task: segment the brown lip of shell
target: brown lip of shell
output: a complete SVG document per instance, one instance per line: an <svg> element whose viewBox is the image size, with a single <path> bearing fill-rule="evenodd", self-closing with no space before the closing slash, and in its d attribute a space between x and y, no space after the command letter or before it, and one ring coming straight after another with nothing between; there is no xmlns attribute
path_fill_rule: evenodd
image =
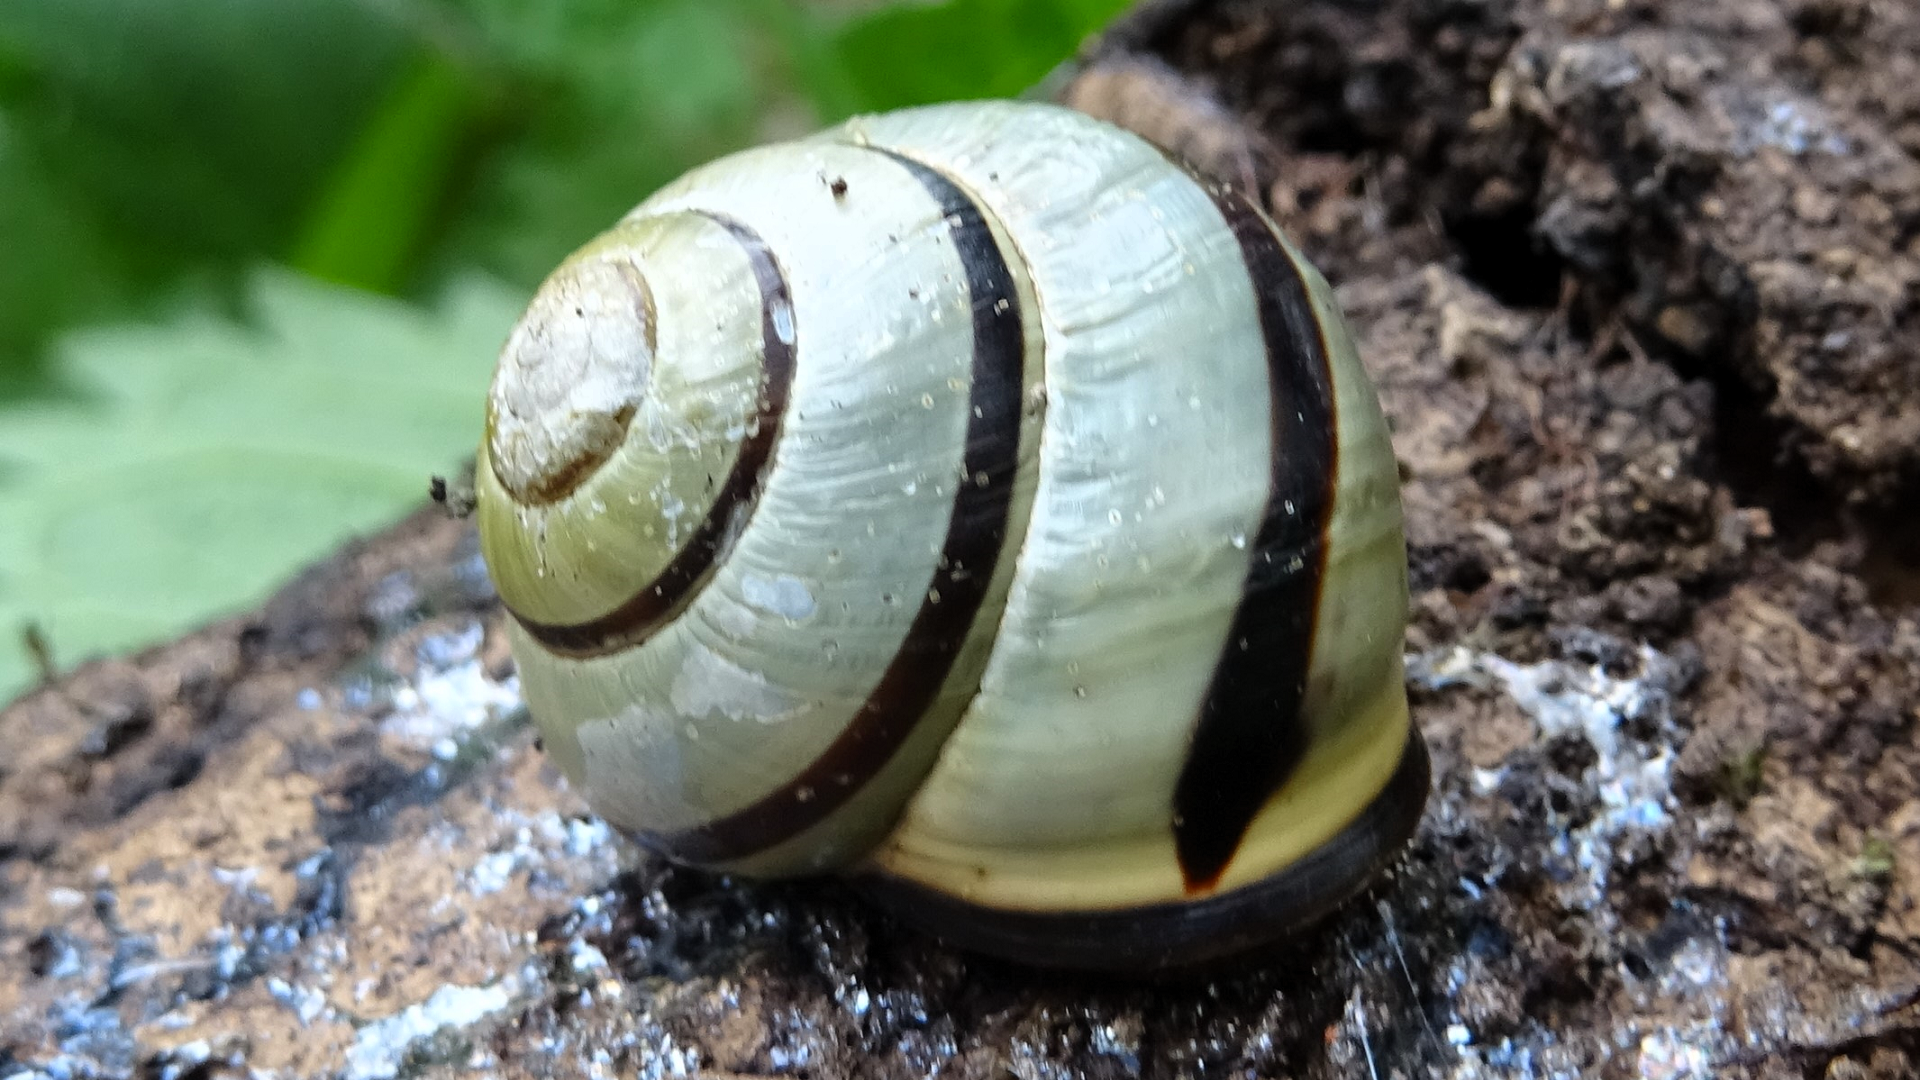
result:
<svg viewBox="0 0 1920 1080"><path fill-rule="evenodd" d="M855 887L900 920L962 949L1016 962L1023 966L1135 976L1200 977L1234 966L1257 963L1267 950L1281 947L1288 936L1325 917L1373 884L1401 855L1417 831L1431 787L1431 762L1422 734L1412 726L1398 766L1383 787L1346 827L1301 859L1250 885L1204 898L1112 910L1044 912L1002 910L975 905L918 884L871 873L854 879Z"/></svg>

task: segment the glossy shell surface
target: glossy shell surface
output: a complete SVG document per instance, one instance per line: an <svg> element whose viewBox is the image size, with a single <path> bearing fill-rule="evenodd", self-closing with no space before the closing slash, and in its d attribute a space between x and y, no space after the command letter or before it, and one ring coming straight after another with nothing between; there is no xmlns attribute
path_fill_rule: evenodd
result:
<svg viewBox="0 0 1920 1080"><path fill-rule="evenodd" d="M809 139L748 151L701 168L659 192L557 269L512 335L495 379L478 474L482 545L506 606L526 698L554 758L607 819L677 859L760 875L839 870L867 877L907 915L973 946L1050 962L1110 967L1190 961L1269 938L1359 889L1411 834L1427 790L1426 754L1409 721L1400 665L1407 586L1395 463L1377 402L1326 284L1246 197L1205 183L1135 136L1051 106L980 102L862 118Z"/></svg>

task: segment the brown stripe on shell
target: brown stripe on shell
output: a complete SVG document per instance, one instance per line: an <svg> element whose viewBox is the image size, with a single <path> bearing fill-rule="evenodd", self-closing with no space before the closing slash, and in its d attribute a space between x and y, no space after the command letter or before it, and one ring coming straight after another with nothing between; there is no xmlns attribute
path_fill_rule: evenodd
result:
<svg viewBox="0 0 1920 1080"><path fill-rule="evenodd" d="M1209 192L1238 242L1255 291L1269 374L1271 461L1268 499L1252 544L1249 572L1175 789L1173 828L1177 859L1190 894L1211 890L1233 858L1252 820L1297 766L1310 736L1302 709L1321 591L1337 461L1332 375L1327 348L1306 282L1269 221L1243 196L1229 188L1209 187Z"/></svg>
<svg viewBox="0 0 1920 1080"><path fill-rule="evenodd" d="M691 830L645 838L663 851L694 862L724 862L748 857L792 838L828 818L888 764L913 733L948 678L984 602L1006 536L1018 463L1025 356L1024 332L1014 274L982 210L965 191L935 169L888 149L867 147L900 163L938 201L966 277L971 302L974 342L964 464L936 572L897 653L872 692L839 735L814 761L779 789L744 808Z"/></svg>
<svg viewBox="0 0 1920 1080"><path fill-rule="evenodd" d="M553 653L574 658L590 658L629 648L651 635L687 602L708 577L725 537L736 534L752 511L786 411L795 363L795 325L789 285L772 251L759 234L741 222L720 214L701 212L727 230L746 253L760 293L763 337L762 377L756 413L729 472L690 540L657 576L608 613L577 623L545 623L512 613L529 636Z"/></svg>

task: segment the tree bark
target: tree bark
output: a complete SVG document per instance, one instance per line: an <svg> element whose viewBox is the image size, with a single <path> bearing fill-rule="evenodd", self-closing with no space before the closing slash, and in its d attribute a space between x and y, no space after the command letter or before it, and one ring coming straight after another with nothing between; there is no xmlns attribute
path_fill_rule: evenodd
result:
<svg viewBox="0 0 1920 1080"><path fill-rule="evenodd" d="M336 1075L971 1077L1391 1076L1894 1077L1920 1070L1920 530L1911 511L1920 468L1920 13L1893 0L1222 0L1156 5L1086 55L1059 92L1255 189L1339 289L1392 421L1404 478L1415 614L1407 646L1416 717L1434 750L1435 792L1418 841L1391 879L1276 953L1187 980L1127 983L1034 972L957 953L893 924L832 883L749 885L662 866L608 833L546 764L517 714L512 665L469 527L429 510L307 572L261 609L129 659L94 662L0 711L0 1076Z"/></svg>

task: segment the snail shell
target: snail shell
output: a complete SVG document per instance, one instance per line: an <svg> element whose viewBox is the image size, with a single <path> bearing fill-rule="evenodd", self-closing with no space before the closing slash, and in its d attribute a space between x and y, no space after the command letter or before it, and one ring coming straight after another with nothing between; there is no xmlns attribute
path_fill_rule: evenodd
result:
<svg viewBox="0 0 1920 1080"><path fill-rule="evenodd" d="M976 102L866 117L801 141L746 151L698 169L657 193L555 270L509 338L493 383L476 481L482 548L506 607L525 697L553 759L607 819L673 859L752 875L849 872L911 919L963 945L1050 965L1128 967L1194 963L1276 937L1363 887L1411 835L1428 790L1427 755L1407 713L1401 658L1406 571L1395 463L1377 402L1326 284L1246 197L1201 181L1136 136L1054 106Z"/></svg>

